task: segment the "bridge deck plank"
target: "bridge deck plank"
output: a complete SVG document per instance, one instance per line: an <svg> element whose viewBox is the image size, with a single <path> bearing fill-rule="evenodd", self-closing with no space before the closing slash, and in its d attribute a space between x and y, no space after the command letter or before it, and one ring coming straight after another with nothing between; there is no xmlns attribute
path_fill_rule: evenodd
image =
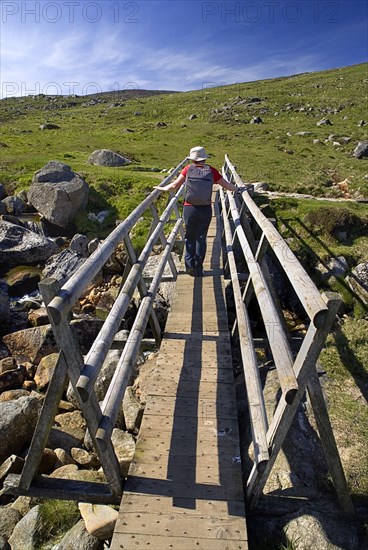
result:
<svg viewBox="0 0 368 550"><path fill-rule="evenodd" d="M232 368L231 353L221 267L221 245L214 216L208 233L208 244L204 278L191 278L181 272L178 277L175 300L168 319L147 402L134 458L129 473L111 546L112 550L146 548L161 550L169 549L244 550L248 549L240 460L239 439Z"/></svg>

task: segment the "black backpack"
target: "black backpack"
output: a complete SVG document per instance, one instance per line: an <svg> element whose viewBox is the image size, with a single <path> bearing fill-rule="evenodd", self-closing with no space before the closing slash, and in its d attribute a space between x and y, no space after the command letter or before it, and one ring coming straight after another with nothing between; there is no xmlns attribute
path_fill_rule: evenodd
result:
<svg viewBox="0 0 368 550"><path fill-rule="evenodd" d="M212 187L213 187L214 179L210 165L196 166L198 165L190 165L186 174L185 191L185 201L192 205L211 205Z"/></svg>

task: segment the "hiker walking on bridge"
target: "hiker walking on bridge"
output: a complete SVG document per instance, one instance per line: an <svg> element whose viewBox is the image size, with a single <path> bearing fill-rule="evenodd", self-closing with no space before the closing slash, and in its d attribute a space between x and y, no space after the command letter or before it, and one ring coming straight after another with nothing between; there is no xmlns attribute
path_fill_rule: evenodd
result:
<svg viewBox="0 0 368 550"><path fill-rule="evenodd" d="M211 197L213 184L217 183L226 189L234 192L239 190L239 188L226 180L221 175L215 168L205 163L208 156L204 148L200 146L196 146L191 149L188 158L192 162L183 169L178 177L167 185L162 187L156 186L153 188L163 191L177 190L185 183L186 186L184 194L183 216L186 228L185 237L185 263L186 271L189 275L199 277L203 276L203 263L206 252L206 243L207 235L212 215Z"/></svg>

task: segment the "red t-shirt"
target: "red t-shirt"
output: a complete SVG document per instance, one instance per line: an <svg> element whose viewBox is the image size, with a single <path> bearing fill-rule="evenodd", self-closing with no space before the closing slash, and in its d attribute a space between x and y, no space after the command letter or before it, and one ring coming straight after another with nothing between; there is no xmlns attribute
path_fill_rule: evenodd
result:
<svg viewBox="0 0 368 550"><path fill-rule="evenodd" d="M214 182L217 183L222 177L222 176L217 170L217 169L211 166L211 168L210 166L214 178ZM181 172L182 175L186 177L186 175L190 165L186 165Z"/></svg>
<svg viewBox="0 0 368 550"><path fill-rule="evenodd" d="M215 183L217 183L222 177L222 176L218 171L217 169L211 166L210 166L212 174L213 174L214 182ZM181 172L181 173L185 178L190 165L186 165ZM186 206L190 205L190 203L184 202L185 207Z"/></svg>

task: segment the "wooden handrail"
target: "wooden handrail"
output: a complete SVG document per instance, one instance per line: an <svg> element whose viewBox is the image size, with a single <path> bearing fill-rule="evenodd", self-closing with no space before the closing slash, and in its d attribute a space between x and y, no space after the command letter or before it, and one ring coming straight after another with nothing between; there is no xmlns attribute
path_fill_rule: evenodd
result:
<svg viewBox="0 0 368 550"><path fill-rule="evenodd" d="M292 403L298 387L295 375L293 369L293 358L287 336L283 330L283 326L276 307L269 287L266 281L260 265L256 260L252 251L241 224L238 210L236 206L234 197L229 194L229 201L231 213L235 226L235 231L239 240L247 265L250 277L258 302L262 315L269 343L278 373L281 387L287 403Z"/></svg>
<svg viewBox="0 0 368 550"><path fill-rule="evenodd" d="M254 346L249 317L242 298L241 292L232 245L233 236L231 230L229 219L223 215L226 248L231 278L238 321L238 325L241 353L250 413L251 427L254 450L255 461L258 470L262 470L265 466L269 458L267 439L266 435L268 427L267 417L256 355ZM223 212L226 210L224 191L220 188L220 195Z"/></svg>
<svg viewBox="0 0 368 550"><path fill-rule="evenodd" d="M167 241L167 245L159 264L147 295L142 301L129 336L102 405L102 418L96 434L96 438L103 449L109 440L120 410L126 387L128 383L132 368L140 346L148 320L151 308L164 270L169 256L174 245L182 223L182 218L178 219Z"/></svg>
<svg viewBox="0 0 368 550"><path fill-rule="evenodd" d="M245 203L247 208L262 231L284 270L310 319L316 328L322 327L327 313L327 308L325 303L322 298L320 293L295 255L273 225L260 210L247 192L243 192L242 198ZM232 177L236 184L243 185L241 178L236 172L235 168L226 154L225 156L225 164L228 168Z"/></svg>

